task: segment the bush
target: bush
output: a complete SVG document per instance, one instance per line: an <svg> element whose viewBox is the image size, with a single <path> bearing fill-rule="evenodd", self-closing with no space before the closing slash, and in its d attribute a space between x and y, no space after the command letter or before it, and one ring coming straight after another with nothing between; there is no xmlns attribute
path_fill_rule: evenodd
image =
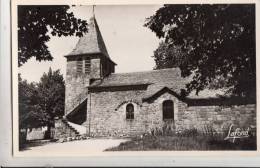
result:
<svg viewBox="0 0 260 168"><path fill-rule="evenodd" d="M248 138L237 139L234 143L232 141L224 140L225 136L228 135L226 130L223 131L223 133L217 133L210 125L206 125L199 131L195 128L189 129L185 129L181 131L175 131L171 129L165 128L157 128L151 129L150 133L142 134L144 135L134 137L129 141L121 143L118 147L114 147L106 150L109 151L121 151L128 150L132 151L147 150L198 150L202 151L211 150L256 150L256 134L252 133Z"/></svg>

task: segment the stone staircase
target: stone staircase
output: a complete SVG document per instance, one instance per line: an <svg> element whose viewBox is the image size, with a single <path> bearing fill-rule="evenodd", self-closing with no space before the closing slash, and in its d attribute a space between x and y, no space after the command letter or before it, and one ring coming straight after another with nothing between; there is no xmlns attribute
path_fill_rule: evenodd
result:
<svg viewBox="0 0 260 168"><path fill-rule="evenodd" d="M86 134L86 127L81 125L77 124L67 121L67 123L72 129L76 130L76 131L79 135Z"/></svg>
<svg viewBox="0 0 260 168"><path fill-rule="evenodd" d="M80 135L79 131L77 130L72 126L71 125L69 121L65 119L62 119L62 121L70 130L71 131L75 133L75 135Z"/></svg>
<svg viewBox="0 0 260 168"><path fill-rule="evenodd" d="M55 132L54 139L57 139L69 137L74 137L80 135L86 134L86 127L70 122L65 118L63 118L55 121Z"/></svg>

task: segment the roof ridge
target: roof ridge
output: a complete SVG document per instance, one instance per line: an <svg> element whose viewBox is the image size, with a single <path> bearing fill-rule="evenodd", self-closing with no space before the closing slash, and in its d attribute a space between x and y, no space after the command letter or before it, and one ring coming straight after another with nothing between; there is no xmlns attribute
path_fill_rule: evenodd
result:
<svg viewBox="0 0 260 168"><path fill-rule="evenodd" d="M141 71L127 72L113 73L110 75L124 74L130 74L139 73L154 72L164 71L171 70L181 70L178 68L164 68L166 69L161 69L149 70Z"/></svg>
<svg viewBox="0 0 260 168"><path fill-rule="evenodd" d="M102 53L108 57L109 59L110 57L107 50L104 40L102 36L102 34L97 23L95 16L94 16L90 19L93 19L93 24L95 28L94 29L96 32L95 37L96 35L97 42L97 46L101 52Z"/></svg>

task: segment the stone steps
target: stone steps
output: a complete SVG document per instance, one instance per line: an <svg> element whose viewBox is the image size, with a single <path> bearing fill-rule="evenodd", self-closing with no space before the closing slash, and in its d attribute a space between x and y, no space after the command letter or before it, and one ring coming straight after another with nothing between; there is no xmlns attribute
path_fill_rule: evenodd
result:
<svg viewBox="0 0 260 168"><path fill-rule="evenodd" d="M72 127L66 119L63 119L62 121L65 125L69 127L69 129L73 131L76 135L80 135L80 133L73 127Z"/></svg>
<svg viewBox="0 0 260 168"><path fill-rule="evenodd" d="M67 121L68 124L72 127L81 135L86 134L86 127L81 125L77 124Z"/></svg>

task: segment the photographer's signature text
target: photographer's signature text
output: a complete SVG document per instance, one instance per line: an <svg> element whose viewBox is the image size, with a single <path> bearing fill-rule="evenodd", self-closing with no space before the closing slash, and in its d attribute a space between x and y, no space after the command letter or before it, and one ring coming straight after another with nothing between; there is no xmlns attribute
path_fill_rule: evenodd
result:
<svg viewBox="0 0 260 168"><path fill-rule="evenodd" d="M247 129L243 129L239 128L233 129L233 125L232 123L229 129L229 131L227 137L226 136L224 140L232 139L234 144L235 140L235 139L244 138L250 137L249 136L249 128L250 130L249 126Z"/></svg>

